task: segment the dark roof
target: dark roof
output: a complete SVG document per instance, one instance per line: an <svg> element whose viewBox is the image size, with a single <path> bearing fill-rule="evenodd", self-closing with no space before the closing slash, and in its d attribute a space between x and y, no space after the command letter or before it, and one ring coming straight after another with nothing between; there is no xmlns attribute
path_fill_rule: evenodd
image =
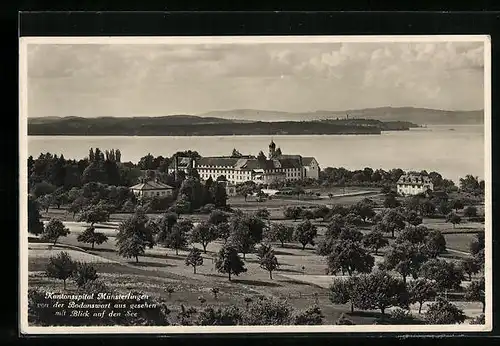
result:
<svg viewBox="0 0 500 346"><path fill-rule="evenodd" d="M279 158L278 160L280 163L282 168L286 169L291 168L301 168L302 166L302 164L300 159L290 158Z"/></svg>
<svg viewBox="0 0 500 346"><path fill-rule="evenodd" d="M191 158L187 157L179 157L178 160L178 168L185 168L189 167L192 160ZM169 164L168 168L170 169L174 169L175 167L175 159Z"/></svg>
<svg viewBox="0 0 500 346"><path fill-rule="evenodd" d="M148 182L143 182L135 185L130 188L133 190L167 190L174 189L174 188L168 185L164 184L160 182L152 181L146 181Z"/></svg>
<svg viewBox="0 0 500 346"><path fill-rule="evenodd" d="M402 175L399 179L397 183L400 184L416 184L414 185L428 184L432 182L428 176L411 174L405 174L407 175Z"/></svg>
<svg viewBox="0 0 500 346"><path fill-rule="evenodd" d="M234 167L240 158L228 157L202 157L196 161L196 166L215 166Z"/></svg>
<svg viewBox="0 0 500 346"><path fill-rule="evenodd" d="M302 157L302 164L305 166L309 166L315 158L313 157Z"/></svg>

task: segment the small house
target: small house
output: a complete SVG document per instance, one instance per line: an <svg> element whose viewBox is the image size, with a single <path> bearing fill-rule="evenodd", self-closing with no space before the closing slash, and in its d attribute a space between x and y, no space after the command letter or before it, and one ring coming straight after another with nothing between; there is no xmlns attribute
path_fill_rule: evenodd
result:
<svg viewBox="0 0 500 346"><path fill-rule="evenodd" d="M402 196L409 195L416 195L428 192L428 190L433 191L433 183L429 177L421 174L405 174L400 177L397 183L397 193Z"/></svg>
<svg viewBox="0 0 500 346"><path fill-rule="evenodd" d="M133 193L139 198L146 197L161 197L172 196L174 188L173 187L160 182L156 179L157 180L146 180L142 181L138 184L135 185L130 188Z"/></svg>

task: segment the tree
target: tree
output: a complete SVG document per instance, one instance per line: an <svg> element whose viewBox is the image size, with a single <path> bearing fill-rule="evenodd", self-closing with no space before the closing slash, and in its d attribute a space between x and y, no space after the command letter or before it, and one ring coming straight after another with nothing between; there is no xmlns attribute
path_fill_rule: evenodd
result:
<svg viewBox="0 0 500 346"><path fill-rule="evenodd" d="M247 253L253 252L255 244L256 244L262 241L263 235L263 230L265 226L264 222L260 219L251 215L237 215L232 218L230 222L231 234L229 240L238 250L239 252L243 253L243 259Z"/></svg>
<svg viewBox="0 0 500 346"><path fill-rule="evenodd" d="M390 194L386 196L384 200L383 205L386 208L396 208L400 206L401 204L396 198L394 195Z"/></svg>
<svg viewBox="0 0 500 346"><path fill-rule="evenodd" d="M320 306L314 305L302 310L294 312L292 316L292 321L293 325L323 325L324 316L322 313Z"/></svg>
<svg viewBox="0 0 500 346"><path fill-rule="evenodd" d="M341 270L343 273L346 272L351 276L354 272L365 273L370 272L374 265L374 257L369 254L366 250L362 248L359 241L354 241L350 239L346 239L344 240L336 241L333 246L331 253L327 256L328 268L328 272L334 274Z"/></svg>
<svg viewBox="0 0 500 346"><path fill-rule="evenodd" d="M38 197L37 200L38 205L47 213L50 207L54 202L54 197L50 194L45 194L45 195Z"/></svg>
<svg viewBox="0 0 500 346"><path fill-rule="evenodd" d="M469 281L472 281L472 275L478 273L480 268L480 267L473 258L465 258L467 259L463 259L460 263L460 268L461 268L463 272L467 274L469 278Z"/></svg>
<svg viewBox="0 0 500 346"><path fill-rule="evenodd" d="M118 253L125 258L135 258L138 263L138 256L143 255L145 252L146 247L152 248L155 243L153 235L153 230L149 225L147 216L141 211L139 211L119 224L116 244L118 248Z"/></svg>
<svg viewBox="0 0 500 346"><path fill-rule="evenodd" d="M460 189L467 192L476 192L474 191L480 190L480 181L479 183L478 177L475 177L471 175L466 175L466 177L464 178L460 178L459 182L460 186Z"/></svg>
<svg viewBox="0 0 500 346"><path fill-rule="evenodd" d="M293 308L284 300L280 299L274 298L266 298L251 302L244 316L244 325L285 325L290 324L292 316Z"/></svg>
<svg viewBox="0 0 500 346"><path fill-rule="evenodd" d="M79 196L75 198L68 207L67 210L72 213L73 213L73 219L76 215L76 214L81 212L87 204L88 202L87 198L86 198L82 196Z"/></svg>
<svg viewBox="0 0 500 346"><path fill-rule="evenodd" d="M450 205L447 201L443 200L444 201L441 201L438 207L438 211L443 215L445 215L449 214L452 210L452 209Z"/></svg>
<svg viewBox="0 0 500 346"><path fill-rule="evenodd" d="M407 287L408 287L410 303L419 303L419 308L418 312L420 315L423 303L432 299L437 295L437 289L435 283L429 280L421 278L409 282Z"/></svg>
<svg viewBox="0 0 500 346"><path fill-rule="evenodd" d="M469 300L470 301L478 301L482 303L482 311L484 314L485 310L485 282L484 278L480 278L482 279L476 281L472 281L467 287L465 293L465 299Z"/></svg>
<svg viewBox="0 0 500 346"><path fill-rule="evenodd" d="M211 291L214 296L214 299L217 299L220 289L217 287L212 287L210 291Z"/></svg>
<svg viewBox="0 0 500 346"><path fill-rule="evenodd" d="M208 223L209 223L216 226L224 222L227 222L228 220L227 214L220 210L213 210L210 214L208 219Z"/></svg>
<svg viewBox="0 0 500 346"><path fill-rule="evenodd" d="M295 185L292 190L293 192L293 194L297 195L297 199L300 199L300 195L305 193L305 190L301 187L303 186L297 185Z"/></svg>
<svg viewBox="0 0 500 346"><path fill-rule="evenodd" d="M98 275L96 269L92 264L84 262L77 262L75 270L73 273L73 278L76 283L78 287L82 288L90 282L98 279Z"/></svg>
<svg viewBox="0 0 500 346"><path fill-rule="evenodd" d="M71 277L77 266L76 262L71 259L70 255L66 252L61 252L56 256L51 256L48 263L46 267L46 276L58 279L63 280L63 286L66 290L66 280Z"/></svg>
<svg viewBox="0 0 500 346"><path fill-rule="evenodd" d="M60 220L53 218L45 225L41 238L44 241L48 241L53 242L53 245L56 245L56 243L59 238L60 237L64 237L70 234L70 232L68 228L64 226L64 225Z"/></svg>
<svg viewBox="0 0 500 346"><path fill-rule="evenodd" d="M436 211L436 207L434 203L432 201L426 200L422 202L420 206L420 211L423 216L429 216L434 215Z"/></svg>
<svg viewBox="0 0 500 346"><path fill-rule="evenodd" d="M406 220L410 225L417 226L421 224L423 220L422 219L422 218L417 212L413 211L409 211L406 216Z"/></svg>
<svg viewBox="0 0 500 346"><path fill-rule="evenodd" d="M92 244L92 248L93 250L95 244L99 245L105 242L107 242L108 238L104 233L99 232L95 232L95 227L91 226L90 226L85 229L85 231L77 236L77 241L79 242Z"/></svg>
<svg viewBox="0 0 500 346"><path fill-rule="evenodd" d="M294 228L285 224L281 223L274 223L269 229L267 236L268 241L278 241L281 243L281 247L284 247L284 243L287 242L291 242L293 239Z"/></svg>
<svg viewBox="0 0 500 346"><path fill-rule="evenodd" d="M467 206L464 210L464 216L470 218L477 217L477 208L474 206Z"/></svg>
<svg viewBox="0 0 500 346"><path fill-rule="evenodd" d="M194 228L191 234L191 242L196 243L200 243L203 247L204 254L206 252L206 248L209 243L214 241L218 238L217 229L214 225L210 224L207 222L201 222Z"/></svg>
<svg viewBox="0 0 500 346"><path fill-rule="evenodd" d="M357 277L352 276L347 279L335 279L329 288L329 298L332 303L337 304L346 304L350 302L351 313L354 312L354 292L356 288L357 281Z"/></svg>
<svg viewBox="0 0 500 346"><path fill-rule="evenodd" d="M369 233L364 236L363 241L363 245L368 248L373 249L376 256L378 253L378 249L383 248L383 247L388 245L389 244L388 240L384 237L383 233L379 231L376 228Z"/></svg>
<svg viewBox="0 0 500 346"><path fill-rule="evenodd" d="M463 323L466 317L462 310L458 308L453 304L441 297L437 297L436 301L430 305L425 315L425 321L429 324L441 324L439 325L452 324Z"/></svg>
<svg viewBox="0 0 500 346"><path fill-rule="evenodd" d="M484 250L485 246L485 236L484 231L476 234L474 238L470 241L469 247L470 253L474 256L475 256L482 250Z"/></svg>
<svg viewBox="0 0 500 346"><path fill-rule="evenodd" d="M218 182L214 184L213 185L213 189L214 203L216 207L225 207L227 203L227 198L228 198L226 190L224 183L220 183Z"/></svg>
<svg viewBox="0 0 500 346"><path fill-rule="evenodd" d="M236 248L230 245L226 245L221 248L215 261L216 268L219 272L228 274L229 281L231 281L231 275L233 274L237 276L241 273L246 272L247 270L244 265L244 263L239 256Z"/></svg>
<svg viewBox="0 0 500 346"><path fill-rule="evenodd" d="M383 215L381 221L378 223L381 230L392 234L393 239L395 232L404 229L405 225L405 219L403 215L399 211L395 209L390 209Z"/></svg>
<svg viewBox="0 0 500 346"><path fill-rule="evenodd" d="M419 276L423 277L430 280L434 280L436 282L438 289L442 290L447 289L459 289L463 278L463 273L459 267L452 262L448 262L444 260L436 259L432 259L422 264L419 272Z"/></svg>
<svg viewBox="0 0 500 346"><path fill-rule="evenodd" d="M272 280L272 272L280 267L277 259L271 246L266 244L262 244L258 251L258 255L260 267L263 269L268 271L270 279Z"/></svg>
<svg viewBox="0 0 500 346"><path fill-rule="evenodd" d="M196 267L199 266L203 265L203 258L199 249L193 247L186 258L185 262L186 266L192 266L193 268L193 273L196 274Z"/></svg>
<svg viewBox="0 0 500 346"><path fill-rule="evenodd" d="M209 306L200 311L195 324L203 326L222 326L237 325L241 324L242 318L242 314L239 309L235 306L225 306L214 308L216 307Z"/></svg>
<svg viewBox="0 0 500 346"><path fill-rule="evenodd" d="M286 219L292 219L295 221L299 218L301 217L302 212L302 208L294 206L289 206L284 209L283 213Z"/></svg>
<svg viewBox="0 0 500 346"><path fill-rule="evenodd" d="M83 222L90 223L91 226L94 226L95 223L99 223L108 221L110 215L109 211L102 207L102 205L94 205L96 206L91 206L88 208L82 211L78 218L78 221Z"/></svg>
<svg viewBox="0 0 500 346"><path fill-rule="evenodd" d="M166 245L167 239L172 230L172 228L177 222L178 218L176 214L171 212L170 212L163 214L157 224L157 228L156 241L160 244Z"/></svg>
<svg viewBox="0 0 500 346"><path fill-rule="evenodd" d="M406 279L409 274L416 278L422 264L427 260L427 256L425 254L417 244L412 244L407 242L405 243L394 243L387 252L385 256L383 264L385 269L394 270L401 274L404 283L406 283Z"/></svg>
<svg viewBox="0 0 500 346"><path fill-rule="evenodd" d="M375 212L373 208L374 204L373 201L372 201L368 199L364 199L355 205L355 210L365 223L367 219L371 219L375 216Z"/></svg>
<svg viewBox="0 0 500 346"><path fill-rule="evenodd" d="M449 222L453 224L453 228L455 228L455 225L461 223L461 217L458 215L452 212L448 214L446 218L446 222Z"/></svg>
<svg viewBox="0 0 500 346"><path fill-rule="evenodd" d="M254 215L262 219L269 219L270 215L270 213L268 209L264 208L260 208Z"/></svg>
<svg viewBox="0 0 500 346"><path fill-rule="evenodd" d="M176 255L178 255L178 250L185 248L188 242L188 234L193 227L193 223L189 220L181 220L173 226L171 231L168 235L165 242L165 246L176 250L175 251Z"/></svg>
<svg viewBox="0 0 500 346"><path fill-rule="evenodd" d="M425 239L425 246L426 252L428 256L434 258L446 251L446 240L442 233L438 230L430 230Z"/></svg>
<svg viewBox="0 0 500 346"><path fill-rule="evenodd" d="M464 208L464 204L462 200L460 199L456 199L451 202L451 207L457 212L459 210Z"/></svg>
<svg viewBox="0 0 500 346"><path fill-rule="evenodd" d="M317 230L316 226L312 224L309 220L306 220L297 225L294 234L294 239L298 241L302 246L303 251L308 243L313 246L315 245L314 240L317 235Z"/></svg>
<svg viewBox="0 0 500 346"><path fill-rule="evenodd" d="M214 227L216 228L215 229L217 236L218 239L221 239L226 243L231 234L231 230L230 226L228 222L223 222Z"/></svg>
<svg viewBox="0 0 500 346"><path fill-rule="evenodd" d="M401 280L394 277L386 271L376 271L369 274L364 274L360 276L355 286L354 294L355 296L354 301L356 306L362 309L380 309L383 317L385 314L385 310L390 307L395 306L407 308L409 299L405 284Z"/></svg>
<svg viewBox="0 0 500 346"><path fill-rule="evenodd" d="M403 243L408 242L412 244L424 244L429 233L429 231L427 227L420 225L418 226L408 226L403 229L398 235L395 240L396 243Z"/></svg>
<svg viewBox="0 0 500 346"><path fill-rule="evenodd" d="M40 219L41 217L39 211L37 202L30 196L28 198L28 232L32 234L37 235L43 233L44 229L43 223L42 223Z"/></svg>

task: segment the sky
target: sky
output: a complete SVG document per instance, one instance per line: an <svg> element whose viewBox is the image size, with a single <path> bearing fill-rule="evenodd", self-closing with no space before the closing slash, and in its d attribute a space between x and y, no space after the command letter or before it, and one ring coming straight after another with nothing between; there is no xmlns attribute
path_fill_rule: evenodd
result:
<svg viewBox="0 0 500 346"><path fill-rule="evenodd" d="M157 116L175 114L201 114L208 111L238 109L255 109L300 112L323 110L348 110L372 107L420 107L453 110L475 110L484 108L484 48L482 42L414 42L410 43L275 43L243 44L135 44L28 44L28 117L65 116L96 117L101 116L127 117L132 116Z"/></svg>

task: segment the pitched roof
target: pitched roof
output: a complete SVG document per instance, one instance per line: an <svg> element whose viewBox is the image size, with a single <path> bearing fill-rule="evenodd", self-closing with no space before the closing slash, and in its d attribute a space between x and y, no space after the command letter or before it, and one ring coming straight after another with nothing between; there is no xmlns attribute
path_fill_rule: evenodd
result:
<svg viewBox="0 0 500 346"><path fill-rule="evenodd" d="M179 157L178 160L178 167L181 168L185 168L189 167L190 164L192 159L188 157ZM172 169L175 168L175 160L174 160L169 164L168 168Z"/></svg>
<svg viewBox="0 0 500 346"><path fill-rule="evenodd" d="M398 181L397 184L412 184L417 185L428 184L432 182L428 176L412 174L407 174L401 176Z"/></svg>
<svg viewBox="0 0 500 346"><path fill-rule="evenodd" d="M234 167L239 160L241 160L240 158L230 157L202 157L196 161L196 166L209 166L216 167L214 166L223 167Z"/></svg>
<svg viewBox="0 0 500 346"><path fill-rule="evenodd" d="M281 167L286 169L289 168L300 168L302 167L302 163L300 159L294 158L279 158L278 160L280 163Z"/></svg>
<svg viewBox="0 0 500 346"><path fill-rule="evenodd" d="M313 157L302 157L302 163L304 166L308 166L311 165L312 161L316 159Z"/></svg>
<svg viewBox="0 0 500 346"><path fill-rule="evenodd" d="M164 184L160 182L150 180L150 181L140 183L135 185L130 188L133 190L163 190L174 189L174 188L168 185Z"/></svg>

